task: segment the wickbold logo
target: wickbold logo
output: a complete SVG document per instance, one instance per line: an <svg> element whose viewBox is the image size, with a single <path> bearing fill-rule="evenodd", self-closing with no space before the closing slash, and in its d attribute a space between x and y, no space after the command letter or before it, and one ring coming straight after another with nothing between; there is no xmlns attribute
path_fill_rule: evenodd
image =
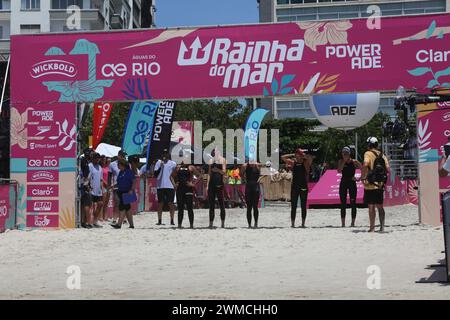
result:
<svg viewBox="0 0 450 320"><path fill-rule="evenodd" d="M55 176L49 171L37 171L31 174L31 181L35 182L36 181L46 180L49 181L55 181Z"/></svg>
<svg viewBox="0 0 450 320"><path fill-rule="evenodd" d="M97 55L101 53L97 45L85 39L78 39L73 48L68 55L60 47L53 47L47 50L44 56L59 58L63 56L80 55L87 55L87 60L88 80L62 81L43 81L42 84L48 88L48 91L55 91L60 93L59 102L69 102L96 101L104 96L104 88L113 86L114 80L97 79L97 67L96 69ZM57 74L62 74L69 77L74 78L78 71L74 64L63 60L55 60L47 60L34 65L31 74L33 78Z"/></svg>
<svg viewBox="0 0 450 320"><path fill-rule="evenodd" d="M52 75L61 75L66 76L72 78L76 76L78 72L75 65L70 62L62 60L46 60L33 65L30 74L33 78L39 78L43 76Z"/></svg>

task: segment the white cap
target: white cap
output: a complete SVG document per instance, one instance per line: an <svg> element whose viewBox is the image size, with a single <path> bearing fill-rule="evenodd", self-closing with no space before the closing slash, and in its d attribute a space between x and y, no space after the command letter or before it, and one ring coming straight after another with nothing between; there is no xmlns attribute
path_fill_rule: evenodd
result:
<svg viewBox="0 0 450 320"><path fill-rule="evenodd" d="M367 143L374 144L378 143L378 139L375 137L370 137L367 139Z"/></svg>

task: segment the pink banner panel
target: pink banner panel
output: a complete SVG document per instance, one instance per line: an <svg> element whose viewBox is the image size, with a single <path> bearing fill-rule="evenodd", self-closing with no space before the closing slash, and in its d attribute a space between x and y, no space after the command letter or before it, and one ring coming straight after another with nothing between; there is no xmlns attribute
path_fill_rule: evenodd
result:
<svg viewBox="0 0 450 320"><path fill-rule="evenodd" d="M155 178L148 178L146 182L147 183L145 199L146 199L145 204L145 211L157 211L158 205L157 199L156 180Z"/></svg>
<svg viewBox="0 0 450 320"><path fill-rule="evenodd" d="M59 201L57 200L49 200L45 199L47 200L27 200L27 208L28 212L38 213L41 212L45 212L58 213L59 211Z"/></svg>
<svg viewBox="0 0 450 320"><path fill-rule="evenodd" d="M59 195L59 185L57 184L52 184L44 185L40 184L38 185L34 185L28 184L27 187L27 196L30 197L58 197Z"/></svg>
<svg viewBox="0 0 450 320"><path fill-rule="evenodd" d="M6 221L9 219L10 215L10 185L0 185L0 232L1 232L5 231L6 227Z"/></svg>
<svg viewBox="0 0 450 320"><path fill-rule="evenodd" d="M238 96L262 96L340 92L395 90L400 84L409 89L422 89L437 86L450 86L447 69L450 61L450 13L420 16L385 17L381 19L381 29L376 29L365 19L236 26L141 30L136 31L56 34L38 35L11 35L11 59L12 103L38 102L57 102L129 101L153 99L181 99Z"/></svg>
<svg viewBox="0 0 450 320"><path fill-rule="evenodd" d="M57 170L28 170L27 173L27 182L33 182L31 183L40 182L58 182L59 180L59 171Z"/></svg>
<svg viewBox="0 0 450 320"><path fill-rule="evenodd" d="M337 172L337 170L327 170L325 173L310 191L308 198L308 205L340 205L339 186L342 175ZM410 203L410 199L408 196L408 184L406 181L402 181L396 176L393 183L389 177L388 182L385 188L384 199L384 204L386 207L406 204ZM357 181L357 198L356 200L357 204L364 204L364 185L359 181ZM360 178L360 170L356 170L355 177ZM350 204L349 197L347 198L347 203Z"/></svg>
<svg viewBox="0 0 450 320"><path fill-rule="evenodd" d="M26 226L29 228L58 228L59 226L59 215L46 215L40 214L38 215L28 215L26 221Z"/></svg>

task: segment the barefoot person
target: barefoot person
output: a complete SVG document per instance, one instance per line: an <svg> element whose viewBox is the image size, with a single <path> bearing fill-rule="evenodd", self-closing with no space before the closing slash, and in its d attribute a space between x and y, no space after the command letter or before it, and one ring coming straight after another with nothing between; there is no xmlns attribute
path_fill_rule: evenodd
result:
<svg viewBox="0 0 450 320"><path fill-rule="evenodd" d="M361 174L361 180L364 184L364 202L368 205L370 226L369 228L369 232L375 232L376 209L378 209L380 224L380 232L384 232L385 220L385 213L383 205L384 199L384 189L387 179L387 175L389 171L389 163L387 158L378 149L378 140L374 137L367 138L368 147L368 151L365 152L364 157L364 162Z"/></svg>
<svg viewBox="0 0 450 320"><path fill-rule="evenodd" d="M245 177L246 184L245 193L245 197L247 208L247 216L248 228L251 228L252 216L252 211L253 209L254 228L258 228L258 220L259 214L258 207L260 195L260 187L259 182L261 174L261 164L254 162L250 162L245 164L241 168L241 176Z"/></svg>
<svg viewBox="0 0 450 320"><path fill-rule="evenodd" d="M298 148L294 154L290 154L284 155L280 158L292 169L291 199L291 227L295 228L295 223L298 199L300 198L302 219L302 228L304 228L306 220L307 212L308 181L308 178L311 167L312 161L312 156L306 155L302 149ZM294 157L294 159L290 158Z"/></svg>
<svg viewBox="0 0 450 320"><path fill-rule="evenodd" d="M125 194L132 195L135 187L136 178L127 161L121 158L118 162L119 173L117 177L116 191L117 197L119 201L118 207L119 211L119 218L117 223L111 225L113 228L120 229L126 216L130 228L134 229L133 216L131 212L131 207L130 203L125 203L124 198Z"/></svg>
<svg viewBox="0 0 450 320"><path fill-rule="evenodd" d="M217 149L214 149L211 153L212 158L209 163L207 183L207 190L209 206L209 228L213 228L213 224L215 216L215 202L216 196L218 201L220 209L221 227L224 228L225 224L225 215L224 192L224 177L226 174L226 162Z"/></svg>
<svg viewBox="0 0 450 320"><path fill-rule="evenodd" d="M175 226L174 219L174 201L175 193L174 186L175 184L172 176L173 172L176 168L176 163L170 159L170 155L169 150L165 149L162 155L162 159L158 160L155 165L153 169L157 180L157 187L158 209L158 221L157 225L162 225L162 213L164 205L168 205L170 212L170 224Z"/></svg>
<svg viewBox="0 0 450 320"><path fill-rule="evenodd" d="M346 214L347 200L347 193L349 194L351 209L351 227L354 227L357 213L356 203L357 191L356 181L355 174L357 168L360 169L362 164L356 160L351 158L351 149L348 147L344 147L342 150L342 158L338 162L338 166L337 171L342 174L342 175L339 187L339 191L341 206L341 217L342 227L345 227Z"/></svg>
<svg viewBox="0 0 450 320"><path fill-rule="evenodd" d="M191 230L194 226L194 222L193 199L194 189L193 176L200 177L200 172L192 165L188 165L183 162L176 168L177 169L173 172L173 176L176 182L176 194L178 210L178 228L182 228L182 224L184 216L184 206L187 210Z"/></svg>

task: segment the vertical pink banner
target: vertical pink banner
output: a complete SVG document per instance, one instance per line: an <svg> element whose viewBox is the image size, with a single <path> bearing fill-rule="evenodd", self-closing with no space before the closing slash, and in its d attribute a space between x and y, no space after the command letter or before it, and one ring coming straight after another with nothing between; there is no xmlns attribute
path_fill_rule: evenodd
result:
<svg viewBox="0 0 450 320"><path fill-rule="evenodd" d="M0 232L4 232L6 229L6 221L9 219L10 215L10 186L8 185L0 185Z"/></svg>
<svg viewBox="0 0 450 320"><path fill-rule="evenodd" d="M145 211L157 211L158 204L157 201L156 180L155 178L147 178L147 189L145 197L146 200L145 205Z"/></svg>
<svg viewBox="0 0 450 320"><path fill-rule="evenodd" d="M15 104L11 109L11 176L20 182L23 190L18 199L18 222L19 228L29 227L34 228L75 228L75 205L76 187L74 182L76 169L76 151L77 139L76 108L75 104L59 104Z"/></svg>

